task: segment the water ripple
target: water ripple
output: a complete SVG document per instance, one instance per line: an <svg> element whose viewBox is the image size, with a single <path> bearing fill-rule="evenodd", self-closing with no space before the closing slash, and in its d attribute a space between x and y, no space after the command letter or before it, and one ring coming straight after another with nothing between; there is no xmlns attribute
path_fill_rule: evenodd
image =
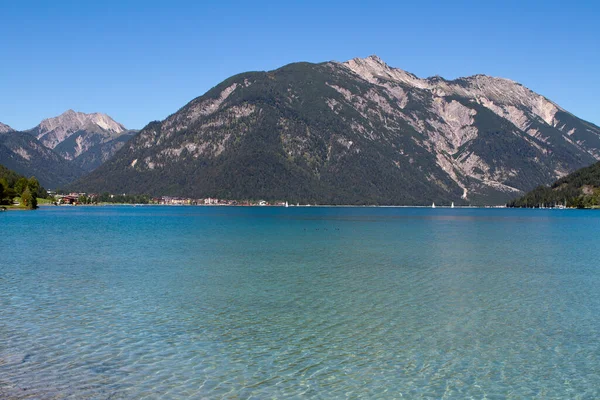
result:
<svg viewBox="0 0 600 400"><path fill-rule="evenodd" d="M485 210L429 210L391 209L270 209L134 209L119 207L81 210L48 209L38 212L1 215L0 248L11 248L0 267L0 399L108 399L313 397L318 398L595 398L600 396L599 356L600 298L597 289L600 277L595 254L600 217L595 214L562 214ZM20 233L35 228L47 232L34 243L16 239ZM63 232L71 233L68 247L64 242Z"/></svg>

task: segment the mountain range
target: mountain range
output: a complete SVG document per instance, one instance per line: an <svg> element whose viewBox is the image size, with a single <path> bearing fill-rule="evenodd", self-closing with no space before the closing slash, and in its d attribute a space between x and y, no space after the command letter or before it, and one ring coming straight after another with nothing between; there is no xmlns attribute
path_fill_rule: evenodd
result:
<svg viewBox="0 0 600 400"><path fill-rule="evenodd" d="M103 164L72 185L81 190L242 199L246 198L332 204L425 204L454 202L458 204L500 204L600 159L600 128L575 116L548 99L511 80L483 75L447 80L438 76L424 79L388 65L375 55L343 62L293 63L273 71L244 73L231 77L192 101L164 120L151 122ZM74 146L66 146L64 157L75 157ZM60 135L48 136L49 146ZM43 141L42 131L33 131Z"/></svg>
<svg viewBox="0 0 600 400"><path fill-rule="evenodd" d="M59 116L43 120L40 124L29 130L21 132L16 131L4 124L0 124L0 163L26 176L36 176L44 186L53 188L66 185L97 167L109 158L128 140L138 131L129 131L121 124L104 114L97 113L87 114L69 110Z"/></svg>

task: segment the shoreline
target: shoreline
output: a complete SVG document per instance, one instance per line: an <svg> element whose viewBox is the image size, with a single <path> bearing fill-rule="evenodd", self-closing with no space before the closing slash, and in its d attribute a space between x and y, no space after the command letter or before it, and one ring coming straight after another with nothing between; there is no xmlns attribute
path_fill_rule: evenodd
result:
<svg viewBox="0 0 600 400"><path fill-rule="evenodd" d="M245 208L249 207L264 208L268 207L271 208L336 208L432 208L431 206L423 205L362 205L340 204L317 204L319 205L310 204L290 205L287 207L277 204L262 205L256 204L247 204L243 205L237 204L142 204L120 203L102 203L100 204L80 204L76 205L66 204L57 205L51 204L46 204L38 205L38 208L45 207L63 207L67 208L80 207L95 207L118 206L143 207L236 207ZM461 208L465 209L470 208L506 208L508 207L495 205L485 206L445 206L441 205L434 208Z"/></svg>
<svg viewBox="0 0 600 400"><path fill-rule="evenodd" d="M111 207L115 206L124 207L214 207L265 208L402 208L447 209L510 209L565 210L577 210L577 208L543 208L509 207L498 205L449 206L439 205L434 208L424 205L338 205L330 204L308 205L291 205L287 207L280 205L244 205L222 204L141 204L119 203L103 203L101 204L88 204L70 205L66 204L62 205L44 204L38 205L38 208L58 207L65 208L92 207ZM13 208L10 210L20 210L31 211L24 208ZM594 208L585 208L582 210L591 210L600 209L600 207Z"/></svg>

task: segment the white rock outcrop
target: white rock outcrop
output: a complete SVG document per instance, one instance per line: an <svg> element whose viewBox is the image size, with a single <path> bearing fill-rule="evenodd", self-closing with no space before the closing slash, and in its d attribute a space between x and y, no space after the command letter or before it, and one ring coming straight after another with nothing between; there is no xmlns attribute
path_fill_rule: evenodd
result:
<svg viewBox="0 0 600 400"><path fill-rule="evenodd" d="M115 121L106 114L98 113L92 113L88 114L69 110L56 117L45 119L37 126L29 131L45 146L51 149L55 148L76 134L78 135L69 146L63 147L59 152L64 159L72 160L79 156L94 146L100 144L105 143L124 134L127 130L123 125Z"/></svg>
<svg viewBox="0 0 600 400"><path fill-rule="evenodd" d="M13 131L13 129L9 126L5 124L1 123L0 124L0 133L4 133Z"/></svg>

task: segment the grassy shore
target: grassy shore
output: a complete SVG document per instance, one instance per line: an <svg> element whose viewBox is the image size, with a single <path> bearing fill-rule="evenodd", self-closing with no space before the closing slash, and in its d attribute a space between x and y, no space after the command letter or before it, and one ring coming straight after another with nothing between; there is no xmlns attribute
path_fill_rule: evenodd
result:
<svg viewBox="0 0 600 400"><path fill-rule="evenodd" d="M22 205L21 198L18 197L14 199L14 202L19 204L5 205L0 205L0 208L3 208L7 210L28 210L28 208ZM50 205L54 203L50 200L45 198L37 198L37 202L38 206L43 205Z"/></svg>

